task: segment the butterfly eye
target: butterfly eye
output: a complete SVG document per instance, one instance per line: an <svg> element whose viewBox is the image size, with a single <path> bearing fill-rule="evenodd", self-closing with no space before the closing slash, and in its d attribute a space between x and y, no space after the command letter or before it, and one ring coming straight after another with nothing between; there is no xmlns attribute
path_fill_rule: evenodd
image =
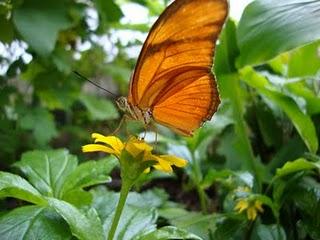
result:
<svg viewBox="0 0 320 240"><path fill-rule="evenodd" d="M119 97L116 101L117 106L118 104L119 109L125 112L126 111L128 107L128 103L126 98L124 97Z"/></svg>

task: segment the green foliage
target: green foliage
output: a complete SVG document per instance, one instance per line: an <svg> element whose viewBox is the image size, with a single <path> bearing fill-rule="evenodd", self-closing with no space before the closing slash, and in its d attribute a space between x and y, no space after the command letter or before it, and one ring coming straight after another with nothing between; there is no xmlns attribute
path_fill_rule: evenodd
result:
<svg viewBox="0 0 320 240"><path fill-rule="evenodd" d="M59 215L51 209L37 206L25 206L14 210L4 216L0 218L0 223L1 227L0 231L2 239L6 240L17 239L26 239L30 240L36 238L47 240L64 239L71 239L71 233L67 225Z"/></svg>
<svg viewBox="0 0 320 240"><path fill-rule="evenodd" d="M252 87L256 89L260 92L266 96L278 106L282 110L286 113L301 136L311 153L316 153L318 148L318 139L316 135L316 131L313 123L310 117L302 112L294 101L294 100L286 96L280 92L273 88L273 86L269 83L267 79L260 75L256 73L249 67L248 67L241 70L242 77L245 82Z"/></svg>
<svg viewBox="0 0 320 240"><path fill-rule="evenodd" d="M25 41L41 56L46 57L54 50L55 45L58 35L59 31L63 30L70 27L72 23L68 18L67 8L65 7L66 1L62 0L56 1L51 1L39 2L35 0L26 1L13 11L13 21L17 30L22 36Z"/></svg>
<svg viewBox="0 0 320 240"><path fill-rule="evenodd" d="M33 131L33 134L36 141L40 146L48 144L49 140L56 136L57 135L57 131L55 125L52 114L46 109L38 107L38 108L29 109L25 109L21 110L20 115L18 122L19 126L24 130L29 130ZM43 129L47 129L44 132ZM36 123L38 124L33 124Z"/></svg>
<svg viewBox="0 0 320 240"><path fill-rule="evenodd" d="M319 18L320 0L256 0L246 7L239 23L228 18L216 47L214 70L222 103L212 119L199 129L192 138L179 137L159 125L155 150L164 154L174 154L189 160L188 167L173 174L161 174L155 171L139 177L137 188L143 192L130 192L115 238L123 240L176 239L320 239L320 190L319 177L320 159L319 155L320 117L320 45ZM130 76L136 61L136 49L141 47L141 38L150 30L150 25L170 1L164 0L108 0L80 1L61 0L55 1L18 0L0 2L0 68L0 239L105 239L108 234L119 196L118 160L109 156L96 161L85 161L80 147L89 141L90 132L99 132L108 135L116 129L122 117L111 96L74 75L72 71L76 71L117 95L127 95ZM148 19L138 23L125 20L127 3L137 4L148 12ZM116 135L143 134L144 129L135 123L121 129ZM256 217L249 220L249 211L255 211ZM154 142L154 132L145 138ZM128 174L134 165L127 164ZM243 203L241 211L236 206ZM259 203L263 211L259 211Z"/></svg>
<svg viewBox="0 0 320 240"><path fill-rule="evenodd" d="M259 64L271 59L279 54L292 49L319 39L320 33L318 26L320 22L320 13L316 9L320 8L320 1L308 0L290 0L286 1L268 0L258 0L250 4L246 9L241 19L237 33L240 50L241 54L239 62L242 67L246 65Z"/></svg>
<svg viewBox="0 0 320 240"><path fill-rule="evenodd" d="M173 239L191 239L198 240L202 239L200 238L195 235L182 230L180 230L174 227L168 226L169 227L164 227L159 229L152 232L147 235L140 238L137 238L137 240L151 240L156 239L160 240Z"/></svg>
<svg viewBox="0 0 320 240"><path fill-rule="evenodd" d="M76 199L78 207L90 204L92 200L91 193L82 190L83 188L110 181L110 177L107 174L115 167L115 163L112 159L99 162L87 162L77 166L77 158L71 155L65 150L53 150L51 151L38 151L28 152L23 155L21 160L15 164L28 179L27 181L19 176L9 173L1 172L0 177L0 197L12 197L33 203L40 207L22 207L13 212L3 215L0 220L5 227L10 221L15 218L23 224L25 229L30 228L31 232L40 232L35 234L40 235L44 233L36 229L43 224L47 224L48 233L52 232L60 237L65 235L65 229L69 229L59 217L49 217L53 209L67 222L73 235L81 239L89 239L93 236L96 239L103 239L102 225L98 216L94 209L89 209L84 213L74 205L73 201L67 202L63 200L67 196L72 200ZM5 228L1 228L8 238L11 237L12 232ZM39 226L34 229L31 223L39 222ZM28 239L30 235L24 236ZM89 196L89 201L85 199ZM19 229L20 234L23 230Z"/></svg>
<svg viewBox="0 0 320 240"><path fill-rule="evenodd" d="M82 95L81 98L82 103L85 105L89 112L91 120L110 120L119 118L119 115L116 109L111 101L108 101L103 99L99 99L94 96L86 95Z"/></svg>

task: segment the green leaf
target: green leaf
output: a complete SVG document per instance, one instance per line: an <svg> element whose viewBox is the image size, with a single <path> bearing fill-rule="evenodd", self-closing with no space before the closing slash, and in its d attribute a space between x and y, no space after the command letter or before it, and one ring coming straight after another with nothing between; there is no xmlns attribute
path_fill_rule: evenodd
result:
<svg viewBox="0 0 320 240"><path fill-rule="evenodd" d="M66 75L70 74L72 71L72 63L74 59L73 60L72 52L68 51L66 51L63 47L59 46L60 47L56 47L54 51L51 55L52 61L55 65L58 71L65 74Z"/></svg>
<svg viewBox="0 0 320 240"><path fill-rule="evenodd" d="M13 39L14 35L14 31L12 23L2 15L0 15L0 29L2 29L2 31L0 33L0 41L6 43L10 43Z"/></svg>
<svg viewBox="0 0 320 240"><path fill-rule="evenodd" d="M163 205L165 204L169 197L167 193L162 189L157 188L153 188L153 189L145 191L142 193L130 192L128 196L126 204L128 205L137 207L144 208L148 205L148 208L159 208Z"/></svg>
<svg viewBox="0 0 320 240"><path fill-rule="evenodd" d="M272 111L267 105L264 101L257 99L257 101L255 105L254 110L256 113L257 122L264 142L266 146L270 147L272 146L277 148L282 145L282 141L283 139L281 126L279 126L279 124Z"/></svg>
<svg viewBox="0 0 320 240"><path fill-rule="evenodd" d="M89 240L93 239L97 240L101 240L105 239L104 232L102 228L101 222L95 210L91 208L85 214L76 208L72 205L64 201L52 198L48 198L49 205L57 211L57 213L61 215L69 225L73 235L82 240Z"/></svg>
<svg viewBox="0 0 320 240"><path fill-rule="evenodd" d="M316 95L315 91L307 87L306 81L300 80L302 81L298 81L287 83L284 87L297 98L300 99L302 98L305 101L306 105L306 109L308 113L308 114L313 115L320 113L320 100L319 96ZM317 81L313 79L312 79L311 81Z"/></svg>
<svg viewBox="0 0 320 240"><path fill-rule="evenodd" d="M299 210L299 212L302 216L300 224L305 231L309 234L312 239L320 239L320 184L314 179L310 177L305 177L295 185L292 192L290 196Z"/></svg>
<svg viewBox="0 0 320 240"><path fill-rule="evenodd" d="M21 117L17 120L21 128L24 129L28 130L32 130L35 138L38 144L42 146L48 143L51 139L57 135L57 131L53 117L51 113L47 110L45 108L37 107L38 108L30 109L26 109L21 113Z"/></svg>
<svg viewBox="0 0 320 240"><path fill-rule="evenodd" d="M0 217L0 235L2 240L32 240L36 239L47 240L52 240L71 239L71 234L67 224L65 222L58 214L53 211L46 208L39 207L35 206L28 206L15 209L4 215Z"/></svg>
<svg viewBox="0 0 320 240"><path fill-rule="evenodd" d="M254 231L256 231L254 235L256 234L255 238L253 239L262 240L270 239L275 240L285 240L287 239L286 234L284 230L281 226L275 224L271 225L269 225L259 224Z"/></svg>
<svg viewBox="0 0 320 240"><path fill-rule="evenodd" d="M128 205L125 206L121 216L121 218L115 234L115 239L129 240L134 238L139 235L143 232L147 232L155 229L156 225L155 224L158 216L156 210L148 208L144 209ZM104 222L103 226L105 232L109 232L114 215L115 214L111 214Z"/></svg>
<svg viewBox="0 0 320 240"><path fill-rule="evenodd" d="M91 193L80 188L76 188L78 189L71 190L65 193L64 194L61 198L63 200L73 205L78 208L85 207L91 205L92 201L93 198Z"/></svg>
<svg viewBox="0 0 320 240"><path fill-rule="evenodd" d="M222 32L219 38L219 43L216 48L216 54L215 58L214 71L219 79L219 75L232 73L237 71L235 64L237 56L239 55L239 50L237 45L236 34L236 26L234 22L235 21L233 21L229 19L226 23Z"/></svg>
<svg viewBox="0 0 320 240"><path fill-rule="evenodd" d="M156 225L155 224L158 216L154 206L158 206L159 202L158 197L153 196L149 193L143 194L140 196L136 193L129 193L128 199L121 216L119 224L114 239L129 240L148 232L155 230ZM101 219L102 219L104 228L104 232L109 232L110 228L117 202L118 202L119 194L117 193L106 191L105 188L98 188L98 190L93 191L94 197L93 205L98 212Z"/></svg>
<svg viewBox="0 0 320 240"><path fill-rule="evenodd" d="M106 1L102 0L94 0L94 2L96 6L100 17L104 25L105 24L109 22L118 22L123 15L121 10L118 5L113 1L115 0L110 0Z"/></svg>
<svg viewBox="0 0 320 240"><path fill-rule="evenodd" d="M308 148L310 152L315 153L318 148L318 139L316 133L315 127L310 117L302 112L294 101L289 97L283 94L273 87L264 76L256 72L250 67L246 67L241 70L242 78L248 85L258 90L259 92L267 97L277 105L285 112L292 122L295 127Z"/></svg>
<svg viewBox="0 0 320 240"><path fill-rule="evenodd" d="M271 59L281 53L316 40L320 38L320 1L314 0L288 0L284 1L272 0L256 0L247 6L240 20L237 33L239 46L241 53L239 63L242 67L248 65L259 64Z"/></svg>
<svg viewBox="0 0 320 240"><path fill-rule="evenodd" d="M102 98L98 98L94 96L89 95L85 95L83 94L80 99L81 99L82 103L85 105L89 112L92 120L110 120L119 118L119 116L118 112L113 103L109 100L104 99Z"/></svg>
<svg viewBox="0 0 320 240"><path fill-rule="evenodd" d="M197 212L190 212L184 209L175 207L173 208L169 207L167 208L163 208L159 210L159 215L164 218L168 220L170 224L178 228L194 234L205 239L207 239L210 231L215 228L215 220L214 215L205 215L201 213Z"/></svg>
<svg viewBox="0 0 320 240"><path fill-rule="evenodd" d="M189 233L188 232L177 228L172 226L168 226L161 228L154 231L146 235L137 238L134 240L156 240L179 239L190 239L201 240L201 238L193 234Z"/></svg>
<svg viewBox="0 0 320 240"><path fill-rule="evenodd" d="M59 197L61 189L67 177L77 166L77 159L75 156L71 155L65 150L52 150L50 151L33 151L25 153L22 156L21 160L13 165L18 167L26 176L31 184L37 188L43 195L48 196L52 196Z"/></svg>
<svg viewBox="0 0 320 240"><path fill-rule="evenodd" d="M209 169L209 170L201 184L202 188L206 189L207 188L209 187L217 181L219 181L219 179L225 179L229 177L234 175L232 171L228 169L224 170L218 171L214 169Z"/></svg>
<svg viewBox="0 0 320 240"><path fill-rule="evenodd" d="M316 42L308 45L295 50L291 54L290 52L290 56L288 64L288 77L299 77L316 75L320 68L320 54L319 56L320 42L318 41ZM305 60L308 59L308 61Z"/></svg>
<svg viewBox="0 0 320 240"><path fill-rule="evenodd" d="M80 189L94 185L109 182L111 181L109 174L118 163L118 160L114 158L107 158L105 159L101 159L98 161L91 161L80 164L71 174L66 177L63 187L61 191L61 197L69 191L73 191L76 189Z"/></svg>
<svg viewBox="0 0 320 240"><path fill-rule="evenodd" d="M307 148L300 137L299 136L295 136L284 144L285 145L281 145L279 149L268 164L268 169L269 167L270 172L275 172L276 168L280 168L281 167L288 161L292 161L298 158L307 151Z"/></svg>
<svg viewBox="0 0 320 240"><path fill-rule="evenodd" d="M216 226L215 230L212 235L212 239L222 240L226 240L241 239L241 237L239 235L242 231L245 226L246 222L241 219L238 219L233 216L228 217L226 216L218 216L218 218L216 221Z"/></svg>
<svg viewBox="0 0 320 240"><path fill-rule="evenodd" d="M74 75L68 76L64 75L57 71L48 69L46 72L39 68L40 73L36 75L34 79L32 79L33 87L34 85L36 95L40 98L41 101L48 109L53 110L60 109L64 110L68 110L75 101L79 99L79 96L81 83Z"/></svg>
<svg viewBox="0 0 320 240"><path fill-rule="evenodd" d="M316 169L316 168L320 169L320 162L316 162L318 163L307 161L307 160L303 158L300 158L296 160L291 162L287 162L282 168L277 169L275 177L282 177L296 172L309 170Z"/></svg>
<svg viewBox="0 0 320 240"><path fill-rule="evenodd" d="M71 26L71 22L68 18L67 12L68 8L66 6L65 1L61 0L56 1L52 0L42 1L40 2L36 0L29 0L24 2L21 6L13 11L13 21L18 31L26 42L40 55L44 57L48 55L53 51L58 35L59 31L63 30Z"/></svg>
<svg viewBox="0 0 320 240"><path fill-rule="evenodd" d="M7 172L0 172L0 198L7 197L13 197L19 199L36 204L42 205L46 205L46 201L36 189L24 179L17 175L12 174Z"/></svg>

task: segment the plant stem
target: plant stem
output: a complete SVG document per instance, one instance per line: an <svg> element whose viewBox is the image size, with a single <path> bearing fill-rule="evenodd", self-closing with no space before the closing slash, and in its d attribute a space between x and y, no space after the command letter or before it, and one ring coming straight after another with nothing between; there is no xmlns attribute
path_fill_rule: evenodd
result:
<svg viewBox="0 0 320 240"><path fill-rule="evenodd" d="M200 199L201 209L203 213L207 213L208 209L207 208L207 202L206 198L207 200L206 196L207 198L205 191L199 186L197 186L197 191Z"/></svg>
<svg viewBox="0 0 320 240"><path fill-rule="evenodd" d="M122 183L120 194L120 196L116 210L113 220L108 236L108 240L113 240L118 224L124 207L127 197L132 185L130 182L124 181Z"/></svg>
<svg viewBox="0 0 320 240"><path fill-rule="evenodd" d="M236 122L235 125L235 130L236 136L241 144L241 155L243 155L244 170L249 170L254 175L255 179L255 187L258 193L261 188L261 181L257 166L256 160L254 154L249 137L247 131L247 124L244 118L243 102L242 97L240 91L241 87L240 86L240 78L239 74L233 74L226 76L223 81L230 85L228 89L232 90L232 92L228 93L231 98L231 102L233 109L233 116Z"/></svg>
<svg viewBox="0 0 320 240"><path fill-rule="evenodd" d="M192 158L194 173L194 182L196 185L196 187L200 201L201 209L203 213L207 213L207 200L205 191L201 188L200 184L202 180L203 177L202 174L199 159L196 159L194 152L192 152Z"/></svg>

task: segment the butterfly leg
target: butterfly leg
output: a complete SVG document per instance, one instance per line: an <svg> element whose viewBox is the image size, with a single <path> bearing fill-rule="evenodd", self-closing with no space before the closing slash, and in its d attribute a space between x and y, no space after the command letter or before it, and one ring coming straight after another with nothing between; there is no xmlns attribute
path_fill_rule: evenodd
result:
<svg viewBox="0 0 320 240"><path fill-rule="evenodd" d="M146 135L148 130L148 126L146 123L144 126L144 130L143 137L141 138L143 141L146 137Z"/></svg>
<svg viewBox="0 0 320 240"><path fill-rule="evenodd" d="M158 141L158 134L156 126L154 124L150 124L151 131L152 130L155 134L155 145L157 145Z"/></svg>
<svg viewBox="0 0 320 240"><path fill-rule="evenodd" d="M111 135L116 135L119 131L124 123L126 124L130 117L126 114L124 114L120 121L119 125L117 127L112 133Z"/></svg>

